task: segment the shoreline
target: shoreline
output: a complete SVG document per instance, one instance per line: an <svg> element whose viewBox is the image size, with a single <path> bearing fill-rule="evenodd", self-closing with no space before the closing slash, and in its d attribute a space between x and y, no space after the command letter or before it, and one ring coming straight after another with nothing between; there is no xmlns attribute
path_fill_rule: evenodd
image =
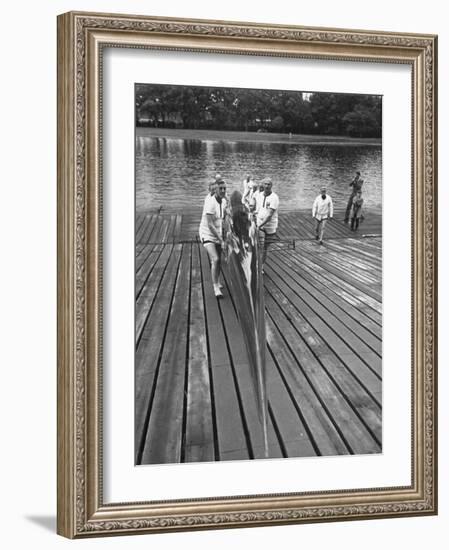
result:
<svg viewBox="0 0 449 550"><path fill-rule="evenodd" d="M136 127L136 137L153 137L173 139L188 139L206 141L246 142L296 144L326 146L361 146L382 147L382 138L354 138L343 136L326 136L302 134L293 134L289 138L289 134L269 133L245 132L210 130L194 130L140 127Z"/></svg>

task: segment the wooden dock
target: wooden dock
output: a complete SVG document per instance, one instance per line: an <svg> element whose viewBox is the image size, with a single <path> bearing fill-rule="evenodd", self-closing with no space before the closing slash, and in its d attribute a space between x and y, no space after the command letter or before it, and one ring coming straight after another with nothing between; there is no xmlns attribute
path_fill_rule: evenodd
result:
<svg viewBox="0 0 449 550"><path fill-rule="evenodd" d="M369 213L356 234L342 222L343 212L337 212L326 228L324 246L314 240L314 224L309 211L280 212L279 234L282 240L270 250L264 276L266 303L269 458L377 453L382 451L382 245L381 214ZM262 431L257 413L245 348L226 274L224 269L224 299L218 301L213 294L207 254L196 238L200 212L193 210L182 215L167 211L138 214L136 221L136 389L135 443L137 464L249 459L264 458Z"/></svg>

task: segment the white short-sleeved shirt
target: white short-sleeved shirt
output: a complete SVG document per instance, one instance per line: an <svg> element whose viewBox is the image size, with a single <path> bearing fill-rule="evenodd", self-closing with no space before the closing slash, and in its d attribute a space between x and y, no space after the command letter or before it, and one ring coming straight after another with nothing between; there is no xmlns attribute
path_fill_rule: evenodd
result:
<svg viewBox="0 0 449 550"><path fill-rule="evenodd" d="M204 203L202 216L199 229L200 237L202 241L210 241L219 243L219 241L209 228L207 214L212 215L213 224L217 230L218 234L222 236L222 227L226 206L226 199L224 198L219 202L215 195L209 195L206 196Z"/></svg>
<svg viewBox="0 0 449 550"><path fill-rule="evenodd" d="M242 197L242 203L246 204L244 203L250 204L253 195L256 189L256 183L252 180L249 181L249 182L245 179L243 183L244 187L244 189Z"/></svg>
<svg viewBox="0 0 449 550"><path fill-rule="evenodd" d="M257 189L252 195L251 199L251 203L254 208L254 212L257 214L261 208L264 196L264 192Z"/></svg>
<svg viewBox="0 0 449 550"><path fill-rule="evenodd" d="M276 193L272 192L267 196L263 193L261 193L258 213L257 217L258 221L258 224L266 217L270 209L274 210L273 214L270 220L263 226L263 230L267 233L271 234L276 232L278 225L278 217L279 199Z"/></svg>

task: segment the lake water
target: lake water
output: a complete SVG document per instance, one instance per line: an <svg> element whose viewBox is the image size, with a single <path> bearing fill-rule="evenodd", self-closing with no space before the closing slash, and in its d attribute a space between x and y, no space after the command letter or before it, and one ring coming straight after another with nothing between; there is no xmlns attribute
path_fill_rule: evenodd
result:
<svg viewBox="0 0 449 550"><path fill-rule="evenodd" d="M168 209L187 207L201 207L210 182L218 172L226 180L229 194L235 189L243 190L243 178L250 173L257 182L268 176L273 179L273 189L280 197L280 209L310 208L322 185L326 185L335 207L345 207L350 190L348 186L355 174L356 169L360 171L365 182L363 189L366 208L380 209L382 200L382 150L380 145L315 144L239 141L177 138L138 135L136 139L136 209L140 212L162 206Z"/></svg>

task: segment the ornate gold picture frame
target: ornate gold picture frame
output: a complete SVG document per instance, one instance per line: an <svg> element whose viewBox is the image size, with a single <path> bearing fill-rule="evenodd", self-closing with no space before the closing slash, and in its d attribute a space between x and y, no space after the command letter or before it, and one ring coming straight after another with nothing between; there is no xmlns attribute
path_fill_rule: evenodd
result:
<svg viewBox="0 0 449 550"><path fill-rule="evenodd" d="M72 538L111 535L272 525L295 523L428 515L437 514L437 381L436 377L437 325L437 36L428 35L281 26L245 23L70 12L58 17L58 534ZM107 365L103 358L104 267L103 262L103 134L103 55L106 48L229 55L407 65L411 70L411 175L411 250L412 309L403 313L411 317L411 437L410 460L411 484L404 486L362 486L352 489L273 493L262 490L257 494L155 499L149 487L146 501L106 502L104 498L103 377Z"/></svg>

